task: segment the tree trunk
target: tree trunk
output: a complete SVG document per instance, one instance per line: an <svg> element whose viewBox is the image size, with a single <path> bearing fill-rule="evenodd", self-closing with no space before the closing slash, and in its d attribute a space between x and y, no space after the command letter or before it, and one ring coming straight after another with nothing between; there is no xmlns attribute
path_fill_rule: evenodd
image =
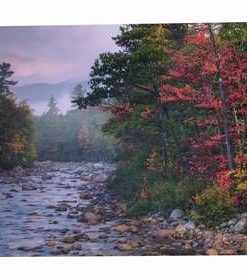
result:
<svg viewBox="0 0 247 280"><path fill-rule="evenodd" d="M223 123L223 127L225 139L226 150L228 162L228 166L230 170L234 169L234 163L233 154L234 154L233 150L233 146L231 141L229 125L228 107L226 102L227 98L226 92L223 83L221 76L220 61L220 59L218 51L218 47L215 38L214 32L213 32L211 24L207 24L211 42L216 60L217 71L218 75L219 88L220 96L222 107L221 112L222 110Z"/></svg>

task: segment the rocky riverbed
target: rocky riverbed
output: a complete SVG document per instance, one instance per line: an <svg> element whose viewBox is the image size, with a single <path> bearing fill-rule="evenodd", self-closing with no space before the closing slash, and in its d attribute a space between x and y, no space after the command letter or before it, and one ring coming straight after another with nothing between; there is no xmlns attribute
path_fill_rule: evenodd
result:
<svg viewBox="0 0 247 280"><path fill-rule="evenodd" d="M167 220L158 214L138 219L127 219L126 214L126 204L115 194L105 187L106 181L114 174L115 166L104 163L58 163L44 162L35 164L34 168L26 169L16 168L10 171L0 171L0 256L76 256L147 255L231 255L247 253L247 238L246 234L247 214L239 216L220 227L218 231L210 231L202 225L196 225L191 221L179 210L175 210Z"/></svg>

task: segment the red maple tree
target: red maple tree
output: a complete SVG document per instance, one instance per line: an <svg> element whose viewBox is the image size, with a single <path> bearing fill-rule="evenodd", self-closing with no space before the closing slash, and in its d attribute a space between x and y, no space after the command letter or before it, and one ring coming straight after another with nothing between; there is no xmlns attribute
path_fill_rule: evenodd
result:
<svg viewBox="0 0 247 280"><path fill-rule="evenodd" d="M247 152L246 148L247 138L247 57L246 52L240 52L233 44L221 42L217 31L213 30L212 24L201 24L193 33L187 36L184 47L175 53L172 58L171 69L168 73L161 77L163 84L160 91L160 102L165 103L180 103L187 104L200 112L184 120L185 124L196 126L198 133L184 143L189 147L190 153L186 154L185 159L188 164L190 171L215 179L221 186L226 188L232 185L231 175L233 170L239 168L246 168L247 158Z"/></svg>

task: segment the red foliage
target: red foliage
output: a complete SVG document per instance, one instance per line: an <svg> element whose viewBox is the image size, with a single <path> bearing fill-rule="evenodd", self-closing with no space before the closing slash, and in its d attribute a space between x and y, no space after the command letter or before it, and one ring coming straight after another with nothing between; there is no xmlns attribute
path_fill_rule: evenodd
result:
<svg viewBox="0 0 247 280"><path fill-rule="evenodd" d="M223 131L223 115L222 102L219 92L219 74L226 94L226 97L224 101L227 107L227 113L229 117L229 129L231 140L234 144L235 154L238 155L247 133L246 121L247 117L247 56L246 52L239 53L233 45L218 45L217 54L215 52L214 46L210 37L209 31L206 25L201 25L199 29L187 37L185 47L174 54L172 58L172 68L167 74L162 76L163 85L160 90L160 103L185 103L205 113L203 120L199 113L183 121L189 125L196 126L198 131L194 139L188 139L186 145L189 152L182 158L189 166L191 172L195 172L215 179L223 188L227 188L231 186L231 177L228 169L227 160L225 153L225 136L218 131ZM237 165L247 160L245 156L236 156L235 161Z"/></svg>

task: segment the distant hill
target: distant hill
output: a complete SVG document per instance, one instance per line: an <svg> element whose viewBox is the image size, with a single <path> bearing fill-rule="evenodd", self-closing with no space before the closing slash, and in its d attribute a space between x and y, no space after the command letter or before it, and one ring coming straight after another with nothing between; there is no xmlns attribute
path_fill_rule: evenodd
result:
<svg viewBox="0 0 247 280"><path fill-rule="evenodd" d="M16 86L11 89L15 94L18 99L22 100L26 100L27 102L34 111L34 113L40 115L46 110L46 106L48 101L51 96L54 96L57 101L60 108L61 112L65 113L69 109L71 108L70 99L71 93L74 87L80 82L84 88L88 89L87 81L71 80L64 81L57 83L39 83L31 84L20 86Z"/></svg>

